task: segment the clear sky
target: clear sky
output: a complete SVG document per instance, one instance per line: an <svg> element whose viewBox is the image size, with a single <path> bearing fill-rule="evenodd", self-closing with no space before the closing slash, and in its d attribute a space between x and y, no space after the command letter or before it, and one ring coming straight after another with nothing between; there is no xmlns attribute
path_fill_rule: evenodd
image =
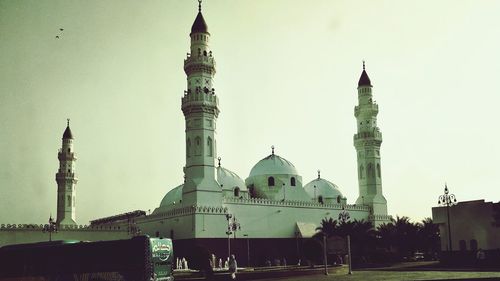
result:
<svg viewBox="0 0 500 281"><path fill-rule="evenodd" d="M500 74L500 1L453 0L445 1L367 1L207 0L203 2L203 12L211 34L211 45L217 64L215 87L220 103L217 137L217 148L223 166L246 178L254 164L269 154L271 145L276 146L276 153L294 163L306 183L315 178L319 168L323 177L337 184L350 203L354 203L358 193L355 152L352 138L357 128L352 109L357 103L357 84L364 59L373 85L374 98L379 105L378 123L384 138L381 149L383 189L390 215L406 215L417 221L430 215L446 182L459 201L479 199L498 202L500 193L497 164L500 157L496 116L500 100L498 86ZM184 119L180 108L181 98L186 87L183 60L189 50L189 32L197 12L197 2L184 0L141 1L123 0L50 1L0 0L0 223L44 223L56 210L56 189L55 174L58 168L57 154L67 118L71 118L77 162L77 222L84 225L92 219L138 209L154 211L167 191L183 182L184 148Z"/></svg>

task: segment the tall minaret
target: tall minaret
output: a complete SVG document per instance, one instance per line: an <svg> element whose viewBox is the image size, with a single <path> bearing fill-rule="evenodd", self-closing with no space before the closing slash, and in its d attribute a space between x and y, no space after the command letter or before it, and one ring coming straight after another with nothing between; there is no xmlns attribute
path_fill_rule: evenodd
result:
<svg viewBox="0 0 500 281"><path fill-rule="evenodd" d="M222 197L221 189L215 178L215 171L216 143L215 139L216 127L216 119L219 113L217 96L213 87L213 78L215 74L215 62L211 51L209 47L210 37L206 23L201 12L201 0L199 0L199 11L192 26L190 35L191 43L190 52L184 62L184 69L187 76L187 88L182 99L182 110L185 116L186 128L186 166L184 167L185 179L183 190L183 204L192 204L215 205L221 203Z"/></svg>
<svg viewBox="0 0 500 281"><path fill-rule="evenodd" d="M58 186L57 209L57 217L56 221L57 225L76 225L75 214L75 198L76 194L75 187L77 180L75 173L75 164L76 158L73 149L73 136L69 124L69 118L68 120L67 127L64 132L62 139L62 148L59 150L58 157L60 164L58 172L56 174L56 181Z"/></svg>
<svg viewBox="0 0 500 281"><path fill-rule="evenodd" d="M382 134L377 126L378 105L373 100L371 82L365 69L365 64L363 61L363 70L358 83L358 106L355 106L354 114L357 120L357 134L354 135L354 145L357 152L359 195L356 204L372 206L373 212L371 219L377 226L385 215L387 217L387 202L382 193L381 166L380 148L382 141Z"/></svg>

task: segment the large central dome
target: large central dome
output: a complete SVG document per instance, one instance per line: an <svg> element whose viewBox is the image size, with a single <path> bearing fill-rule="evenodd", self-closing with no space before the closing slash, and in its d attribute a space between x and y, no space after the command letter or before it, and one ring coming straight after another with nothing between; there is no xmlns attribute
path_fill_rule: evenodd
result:
<svg viewBox="0 0 500 281"><path fill-rule="evenodd" d="M264 175L271 175L269 174L278 175L297 175L298 173L295 167L292 163L285 159L275 154L271 154L258 162L251 170L249 177Z"/></svg>

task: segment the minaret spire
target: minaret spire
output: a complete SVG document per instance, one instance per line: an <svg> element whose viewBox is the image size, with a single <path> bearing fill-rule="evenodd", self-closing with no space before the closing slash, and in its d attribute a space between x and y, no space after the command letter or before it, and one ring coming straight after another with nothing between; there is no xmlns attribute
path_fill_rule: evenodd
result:
<svg viewBox="0 0 500 281"><path fill-rule="evenodd" d="M356 202L357 205L367 205L372 209L373 213L371 220L375 226L388 221L387 210L387 202L382 193L381 164L380 149L382 141L382 134L377 124L378 106L373 100L372 85L365 68L365 61L363 61L363 69L358 84L358 104L354 110L357 123L357 132L354 136L354 144L357 154L359 192L359 196Z"/></svg>
<svg viewBox="0 0 500 281"><path fill-rule="evenodd" d="M213 81L216 71L213 53L210 47L210 32L201 12L202 0L198 0L198 7L199 11L192 25L190 36L190 52L184 62L184 70L187 77L187 88L182 99L182 110L184 114L186 128L185 132L186 142L186 164L184 168L185 179L182 202L186 204L220 204L222 200L222 192L215 176L217 162L216 143L216 123L219 112L218 101L213 85Z"/></svg>
<svg viewBox="0 0 500 281"><path fill-rule="evenodd" d="M56 174L56 181L58 186L57 199L57 212L56 225L76 225L75 204L75 199L76 195L75 186L78 180L75 174L75 164L76 158L73 149L73 136L69 124L70 119L68 117L67 122L67 126L64 132L62 140L62 146L58 153L58 157L60 164L58 171Z"/></svg>

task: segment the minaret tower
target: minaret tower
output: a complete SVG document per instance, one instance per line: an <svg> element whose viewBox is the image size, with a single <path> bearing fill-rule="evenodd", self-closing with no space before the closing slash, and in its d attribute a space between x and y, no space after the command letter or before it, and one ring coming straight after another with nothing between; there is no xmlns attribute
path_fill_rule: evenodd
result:
<svg viewBox="0 0 500 281"><path fill-rule="evenodd" d="M371 82L365 69L365 64L363 60L363 70L358 83L358 106L355 106L354 113L357 120L357 134L354 135L354 145L357 152L359 195L356 204L372 206L373 213L370 219L376 226L387 219L387 202L382 193L381 166L380 148L382 141L382 134L377 126L378 105L373 100Z"/></svg>
<svg viewBox="0 0 500 281"><path fill-rule="evenodd" d="M75 198L76 194L75 187L77 180L75 173L75 163L76 159L73 148L73 136L69 124L69 118L62 139L62 148L59 150L58 157L60 164L58 172L56 174L56 181L58 186L57 209L57 216L56 225L76 225L75 214Z"/></svg>
<svg viewBox="0 0 500 281"><path fill-rule="evenodd" d="M187 88L182 99L182 110L185 116L186 128L186 166L184 167L185 181L183 189L183 204L219 205L222 201L222 194L221 189L215 178L216 143L215 139L216 129L216 120L219 114L218 101L213 84L213 80L215 73L215 60L209 47L210 35L208 28L201 11L201 0L199 0L199 11L192 26L190 36L191 41L190 52L184 62L184 69L187 76Z"/></svg>

